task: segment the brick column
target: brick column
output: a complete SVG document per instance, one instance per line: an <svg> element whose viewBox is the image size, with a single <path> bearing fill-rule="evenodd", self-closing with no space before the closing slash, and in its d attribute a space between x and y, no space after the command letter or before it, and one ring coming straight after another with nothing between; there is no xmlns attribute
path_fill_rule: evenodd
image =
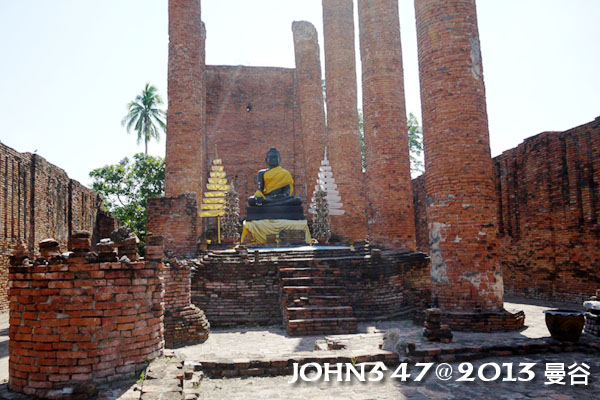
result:
<svg viewBox="0 0 600 400"><path fill-rule="evenodd" d="M301 130L305 159L306 181L308 189L306 203L308 203L314 187L326 144L326 129L321 74L320 56L317 31L311 23L304 21L295 21L292 25L294 40L296 71L295 77Z"/></svg>
<svg viewBox="0 0 600 400"><path fill-rule="evenodd" d="M360 32L360 49L361 53L366 171L366 190L369 207L368 220L369 235L373 242L381 246L416 251L415 230L406 113L404 91L402 58L398 6L398 0L359 0L358 5Z"/></svg>
<svg viewBox="0 0 600 400"><path fill-rule="evenodd" d="M499 312L503 306L503 279L497 252L496 229L496 210L492 163L490 153L485 94L475 4L475 0L448 0L442 3L436 0L415 0L417 28L426 171L426 188L428 199L428 218L433 298L445 312Z"/></svg>
<svg viewBox="0 0 600 400"><path fill-rule="evenodd" d="M204 103L203 76L205 68L204 50L205 36L204 26L201 21L200 0L169 0L169 50L168 73L168 102L166 154L165 189L167 198L188 192L195 192L199 201L201 199L205 160Z"/></svg>
<svg viewBox="0 0 600 400"><path fill-rule="evenodd" d="M363 175L361 170L360 143L358 127L357 94L354 35L353 0L323 0L324 47L325 51L327 119L327 128L329 148L328 153L344 207L345 215L331 217L332 228L335 234L351 240L360 240L365 238L367 232L366 205L363 183Z"/></svg>

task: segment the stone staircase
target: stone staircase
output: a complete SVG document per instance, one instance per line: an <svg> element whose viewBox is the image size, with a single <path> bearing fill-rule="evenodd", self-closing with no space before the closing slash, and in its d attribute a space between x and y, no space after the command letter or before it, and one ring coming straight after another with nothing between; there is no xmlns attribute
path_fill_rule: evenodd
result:
<svg viewBox="0 0 600 400"><path fill-rule="evenodd" d="M325 264L309 264L304 267L279 266L279 272L281 283L281 302L284 324L289 335L296 336L355 333L357 328L357 320L354 316L352 307L348 305L347 290L344 285L339 268L329 266Z"/></svg>

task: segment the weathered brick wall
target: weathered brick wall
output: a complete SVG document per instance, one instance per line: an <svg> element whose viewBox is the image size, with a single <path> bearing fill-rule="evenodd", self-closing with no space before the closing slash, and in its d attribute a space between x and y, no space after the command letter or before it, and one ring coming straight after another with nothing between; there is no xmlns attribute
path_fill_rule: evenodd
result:
<svg viewBox="0 0 600 400"><path fill-rule="evenodd" d="M427 214L430 236L430 248L433 295L444 312L473 312L500 311L503 306L502 274L498 257L496 217L496 196L493 179L493 168L490 152L484 84L475 5L475 0L447 0L442 3L436 0L415 1L423 124L423 136L427 176L426 185L428 207Z"/></svg>
<svg viewBox="0 0 600 400"><path fill-rule="evenodd" d="M335 235L351 240L363 240L367 235L366 201L363 188L363 177L360 160L360 143L358 127L356 67L355 62L353 0L323 0L323 14L326 90L327 130L329 147L328 154L342 201L345 214L331 219L332 230Z"/></svg>
<svg viewBox="0 0 600 400"><path fill-rule="evenodd" d="M10 266L10 306L9 389L46 398L65 398L69 392L80 390L83 384L96 384L108 382L112 379L135 375L152 359L162 354L163 342L162 324L164 311L162 286L159 276L159 263L137 262L131 264L71 262L67 264L24 266Z"/></svg>
<svg viewBox="0 0 600 400"><path fill-rule="evenodd" d="M282 167L291 172L295 182L294 194L307 201L304 171L304 153L297 121L295 82L294 69L235 66L207 66L206 77L207 96L206 100L207 162L213 161L218 151L218 157L222 159L229 181L234 183L240 195L241 216L245 215L246 199L256 191L255 176L258 170L266 168L265 157L269 148L275 146L281 153Z"/></svg>
<svg viewBox="0 0 600 400"><path fill-rule="evenodd" d="M263 325L282 324L279 296L280 293L277 264L272 262L264 262L254 263L251 259L244 262L221 262L217 261L205 262L196 266L192 273L192 302L204 311L213 327L223 327L241 325Z"/></svg>
<svg viewBox="0 0 600 400"><path fill-rule="evenodd" d="M407 123L404 90L401 42L397 0L358 0L358 7L360 30L360 46L362 66L362 76L366 178L365 179L365 190L368 202L368 230L371 241L385 248L416 251L415 228L414 224Z"/></svg>
<svg viewBox="0 0 600 400"><path fill-rule="evenodd" d="M600 261L600 229L598 223L600 212L600 166L600 119L591 122L564 132L547 132L528 138L520 145L494 158L500 254L503 271L505 293L543 299L574 301L578 302L592 295L600 285L600 277L597 272ZM425 222L426 198L423 176L413 180L418 250L428 253L429 249L429 233Z"/></svg>
<svg viewBox="0 0 600 400"><path fill-rule="evenodd" d="M65 249L68 244L70 231L79 229L93 231L96 224L96 217L102 202L97 193L84 187L78 182L70 179L63 170L49 163L38 155L18 152L0 142L0 310L6 310L8 306L7 294L8 256L11 247L20 239L32 253L35 248L34 244L41 238L54 237Z"/></svg>
<svg viewBox="0 0 600 400"><path fill-rule="evenodd" d="M343 269L345 284L348 291L355 316L360 320L388 319L408 313L412 313L417 309L423 309L430 305L431 297L431 285L429 269L429 260L425 254L419 253L384 252L381 258L377 259L369 258L345 265Z"/></svg>
<svg viewBox="0 0 600 400"><path fill-rule="evenodd" d="M593 295L600 286L600 222L600 117L596 120L561 133L551 132L542 133L527 139L517 147L505 152L494 159L498 196L499 233L506 293L538 298L580 301Z"/></svg>
<svg viewBox="0 0 600 400"><path fill-rule="evenodd" d="M176 197L170 197L152 198L148 200L147 211L147 219L146 230L154 235L163 237L165 249L172 251L174 256L179 257L194 257L197 253L198 229L198 215L196 197L192 194L187 193Z"/></svg>

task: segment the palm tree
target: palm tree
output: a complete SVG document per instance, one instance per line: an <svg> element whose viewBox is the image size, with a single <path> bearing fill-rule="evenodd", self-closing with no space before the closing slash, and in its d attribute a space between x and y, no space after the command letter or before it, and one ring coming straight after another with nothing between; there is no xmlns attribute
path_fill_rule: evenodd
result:
<svg viewBox="0 0 600 400"><path fill-rule="evenodd" d="M121 120L122 125L127 127L127 131L129 134L132 126L137 133L137 141L138 145L143 139L145 144L145 154L148 154L148 143L153 137L158 141L160 137L160 131L164 132L166 127L165 121L166 111L156 107L164 103L155 86L146 83L142 92L132 101L128 105L128 114Z"/></svg>

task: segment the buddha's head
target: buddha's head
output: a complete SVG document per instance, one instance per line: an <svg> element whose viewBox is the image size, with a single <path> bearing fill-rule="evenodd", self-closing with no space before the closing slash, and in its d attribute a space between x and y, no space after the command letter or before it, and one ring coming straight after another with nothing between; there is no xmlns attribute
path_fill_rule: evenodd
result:
<svg viewBox="0 0 600 400"><path fill-rule="evenodd" d="M265 160L266 164L269 168L273 168L279 166L281 162L280 152L274 147L271 147L267 152Z"/></svg>

